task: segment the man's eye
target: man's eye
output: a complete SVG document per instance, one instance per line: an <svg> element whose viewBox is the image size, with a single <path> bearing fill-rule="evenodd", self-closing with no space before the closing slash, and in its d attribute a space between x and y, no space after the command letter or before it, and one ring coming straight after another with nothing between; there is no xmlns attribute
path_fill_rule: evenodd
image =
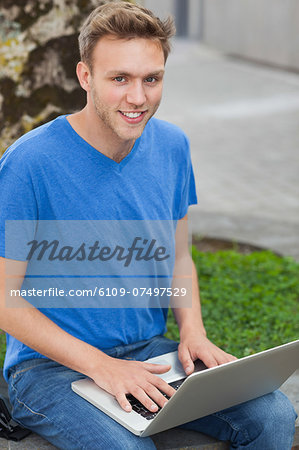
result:
<svg viewBox="0 0 299 450"><path fill-rule="evenodd" d="M157 78L155 77L149 77L144 80L148 83L153 83L157 81Z"/></svg>
<svg viewBox="0 0 299 450"><path fill-rule="evenodd" d="M125 78L122 76L118 76L114 78L114 80L121 83L125 81Z"/></svg>

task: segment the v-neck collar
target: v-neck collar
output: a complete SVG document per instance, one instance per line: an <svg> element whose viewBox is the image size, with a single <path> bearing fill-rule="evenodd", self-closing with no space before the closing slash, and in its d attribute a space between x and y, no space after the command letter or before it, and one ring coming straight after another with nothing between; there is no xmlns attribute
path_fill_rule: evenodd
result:
<svg viewBox="0 0 299 450"><path fill-rule="evenodd" d="M64 123L65 121L67 131L71 137L76 142L77 146L79 144L81 149L87 153L91 157L95 157L100 159L105 166L111 168L117 172L121 172L124 167L130 162L136 153L140 145L141 137L137 138L131 150L119 163L110 158L102 153L90 144L76 132L70 123L67 119L68 115L59 116L63 119Z"/></svg>

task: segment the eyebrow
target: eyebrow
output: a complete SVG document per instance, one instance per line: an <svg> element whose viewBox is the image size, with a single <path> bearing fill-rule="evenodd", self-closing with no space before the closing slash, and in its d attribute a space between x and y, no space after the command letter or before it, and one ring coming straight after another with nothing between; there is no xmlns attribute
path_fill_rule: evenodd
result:
<svg viewBox="0 0 299 450"><path fill-rule="evenodd" d="M119 70L112 70L107 72L106 71L106 76L110 77L111 76L121 76L134 77L135 75L131 73L125 71ZM150 76L156 76L163 75L165 71L166 70L162 69L160 70L151 72L143 76L143 78L146 78Z"/></svg>

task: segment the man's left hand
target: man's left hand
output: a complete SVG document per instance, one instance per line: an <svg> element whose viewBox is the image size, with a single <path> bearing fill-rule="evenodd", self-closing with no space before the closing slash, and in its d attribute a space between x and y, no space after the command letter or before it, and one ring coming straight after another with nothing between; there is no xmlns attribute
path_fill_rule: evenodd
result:
<svg viewBox="0 0 299 450"><path fill-rule="evenodd" d="M230 354L225 352L211 342L206 336L201 334L201 335L188 336L188 337L182 340L178 348L178 357L184 369L186 374L189 375L194 371L194 365L193 361L199 359L209 368L217 366L237 359L236 357Z"/></svg>

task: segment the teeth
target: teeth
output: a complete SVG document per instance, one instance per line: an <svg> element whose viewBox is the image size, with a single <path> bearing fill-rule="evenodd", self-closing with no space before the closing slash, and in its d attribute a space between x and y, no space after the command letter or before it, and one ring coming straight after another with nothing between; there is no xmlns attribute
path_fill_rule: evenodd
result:
<svg viewBox="0 0 299 450"><path fill-rule="evenodd" d="M123 115L129 118L135 118L140 117L142 113L140 112L130 113L122 112Z"/></svg>

